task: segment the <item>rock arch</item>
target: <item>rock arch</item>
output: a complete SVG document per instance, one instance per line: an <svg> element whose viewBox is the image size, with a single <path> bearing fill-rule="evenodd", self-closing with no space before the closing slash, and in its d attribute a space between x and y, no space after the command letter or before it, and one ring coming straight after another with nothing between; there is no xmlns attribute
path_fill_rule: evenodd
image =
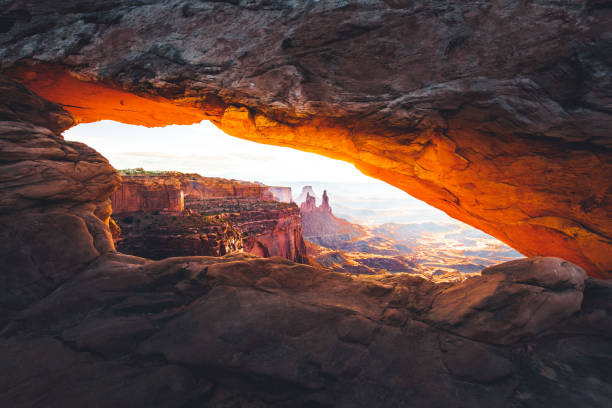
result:
<svg viewBox="0 0 612 408"><path fill-rule="evenodd" d="M575 6L561 2L480 5L442 6L425 2L382 2L375 6L358 2L350 6L341 2L215 2L173 1L156 4L126 1L119 8L110 3L66 3L58 9L54 1L11 3L0 38L3 72L51 101L61 103L77 122L110 119L150 126L211 120L227 133L259 142L288 146L352 162L363 172L394 185L461 220L499 238L526 255L558 256L580 265L592 276L610 278L612 267L612 138L610 37L611 13L590 2Z"/></svg>

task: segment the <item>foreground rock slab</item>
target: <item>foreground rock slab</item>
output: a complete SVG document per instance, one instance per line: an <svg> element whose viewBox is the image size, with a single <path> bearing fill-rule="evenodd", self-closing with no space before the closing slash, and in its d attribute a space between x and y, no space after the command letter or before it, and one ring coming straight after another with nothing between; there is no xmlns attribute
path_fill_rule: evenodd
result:
<svg viewBox="0 0 612 408"><path fill-rule="evenodd" d="M98 259L38 301L7 314L0 327L0 405L26 407L122 407L145 406L174 407L383 407L406 406L431 407L456 406L473 407L544 407L554 405L569 407L608 407L612 398L612 284L587 278L581 268L555 258L532 258L499 265L484 271L482 276L457 284L435 284L417 276L395 275L356 278L275 258L264 259L246 255L229 255L223 258L189 257L155 261L119 254L107 254ZM466 304L455 309L455 299L466 299Z"/></svg>

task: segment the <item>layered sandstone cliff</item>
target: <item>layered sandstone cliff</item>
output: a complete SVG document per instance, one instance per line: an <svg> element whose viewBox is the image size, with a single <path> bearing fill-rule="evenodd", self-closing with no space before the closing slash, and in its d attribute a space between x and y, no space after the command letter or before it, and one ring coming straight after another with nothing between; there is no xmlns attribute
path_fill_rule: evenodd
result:
<svg viewBox="0 0 612 408"><path fill-rule="evenodd" d="M293 261L303 263L307 262L307 256L302 233L302 224L300 212L295 203L284 203L273 201L264 201L241 198L222 198L218 199L196 200L188 200L188 208L203 215L223 218L242 233L244 251L262 257L280 256Z"/></svg>
<svg viewBox="0 0 612 408"><path fill-rule="evenodd" d="M176 179L167 177L147 176L122 176L122 186L111 195L111 200L113 212L117 214L132 212L152 212L154 211L172 214L180 214L184 209L184 191L180 182Z"/></svg>
<svg viewBox="0 0 612 408"><path fill-rule="evenodd" d="M152 259L161 259L176 256L220 256L234 252L246 252L263 257L278 256L297 262L306 262L307 257L302 235L301 213L295 204L274 201L268 186L243 181L204 177L197 174L187 174L176 172L157 172L132 171L122 174L123 185L111 196L115 221L121 232L117 234L115 241L118 251Z"/></svg>
<svg viewBox="0 0 612 408"><path fill-rule="evenodd" d="M146 171L142 169L129 169L120 171L124 183L131 183L139 185L145 192L147 188L155 190L157 185L164 186L169 186L168 190L182 190L184 196L196 199L202 199L224 197L238 197L262 200L273 200L274 196L268 186L258 183L214 177L204 177L195 173L184 173L173 171ZM145 199L145 196L133 197L136 201ZM154 204L157 198L152 195L150 204ZM151 210L143 207L143 211ZM163 191L163 187L157 189ZM160 210L162 208L154 208Z"/></svg>

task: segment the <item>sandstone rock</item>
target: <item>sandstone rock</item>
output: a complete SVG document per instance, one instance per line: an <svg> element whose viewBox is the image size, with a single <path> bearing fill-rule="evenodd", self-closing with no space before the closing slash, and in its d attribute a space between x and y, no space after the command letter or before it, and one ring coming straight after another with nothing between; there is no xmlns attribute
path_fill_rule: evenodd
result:
<svg viewBox="0 0 612 408"><path fill-rule="evenodd" d="M295 200L298 205L302 205L307 199L308 195L314 198L314 204L316 207L316 201L318 198L313 189L312 186L303 186L302 190L299 196Z"/></svg>
<svg viewBox="0 0 612 408"><path fill-rule="evenodd" d="M141 169L123 171L123 186L111 196L118 229L124 234L114 236L119 251L153 259L160 259L176 256L220 256L228 253L245 251L262 257L279 256L298 262L306 262L306 251L303 240L300 213L295 205L286 205L275 202L269 187L261 184L175 172L146 172Z"/></svg>
<svg viewBox="0 0 612 408"><path fill-rule="evenodd" d="M583 303L577 314L540 323L547 331L533 330L499 344L482 341L459 326L430 325L426 317L439 308L439 299L452 290L467 299L475 293L488 291L491 281L471 278L472 284L436 284L417 277L398 275L353 278L276 258L262 259L244 255L174 258L156 262L111 253L100 257L82 272L69 278L42 300L9 317L0 338L2 371L0 375L0 405L34 407L43 399L46 406L79 406L90 403L100 407L131 406L226 406L230 403L248 407L319 406L354 407L411 405L426 406L454 406L460 397L463 406L547 406L551 400L568 407L605 407L612 398L612 379L609 372L612 326L584 318L600 312L603 304L609 306L612 286L600 286L592 304ZM537 259L525 261L525 277L554 286L566 279L552 280L547 265L558 268L555 260ZM535 291L512 299L516 308L537 311L537 299L547 301L548 293ZM457 319L464 324L474 320L491 323L485 318L499 307L490 302ZM518 276L519 263L500 266L489 278L502 275L506 266L510 276ZM583 293L579 274L574 273L574 290ZM521 288L529 285L510 279L504 284Z"/></svg>
<svg viewBox="0 0 612 408"><path fill-rule="evenodd" d="M612 400L610 303L612 288L608 283L581 277L580 270L561 261L536 259L502 266L464 283L439 285L411 276L350 277L276 258L258 259L247 256L174 258L156 262L114 253L108 228L109 196L119 183L118 173L91 148L63 141L57 133L70 124L65 112L11 81L3 81L0 196L3 242L11 240L12 249L1 248L4 268L0 306L0 406L36 407L231 406L311 407L432 406L525 406L608 407ZM345 159L528 252L561 255L602 276L609 270L609 78L609 15L602 3L547 2L444 5L424 3L248 2L167 2L151 4L127 1L121 3L53 2L8 3L0 20L2 67L68 107L78 120L116 119L150 125L196 122L209 115L228 131L253 139L301 148ZM33 61L62 63L76 76L47 69ZM471 373L468 360L481 356ZM57 234L59 245L47 249Z"/></svg>
<svg viewBox="0 0 612 408"><path fill-rule="evenodd" d="M343 242L350 241L360 235L363 235L363 229L358 225L352 224L345 220L334 216L331 209L326 191L324 192L321 206L316 206L316 199L307 192L305 201L300 206L300 210L302 219L304 238L316 244L330 248L337 249Z"/></svg>
<svg viewBox="0 0 612 408"><path fill-rule="evenodd" d="M153 259L160 259L177 256L219 256L234 252L246 252L263 257L278 256L297 262L307 262L306 250L302 235L302 225L299 209L293 204L231 196L223 198L195 199L190 194L186 201L186 211L181 214L135 212L119 214L114 218L123 232L116 241L117 249L122 252Z"/></svg>
<svg viewBox="0 0 612 408"><path fill-rule="evenodd" d="M180 180L185 196L194 199L202 199L226 197L235 197L255 199L267 201L275 199L269 187L260 183L256 183L239 180L231 180L213 177L204 177L198 174L173 172L166 172L161 176L177 178Z"/></svg>
<svg viewBox="0 0 612 408"><path fill-rule="evenodd" d="M327 192L328 191L324 190L322 198L322 202L320 207L320 211L322 211L330 213L332 212L332 210L329 204L329 197L327 196Z"/></svg>
<svg viewBox="0 0 612 408"><path fill-rule="evenodd" d="M611 84L610 33L612 19L601 2L544 1L536 2L438 4L426 1L294 2L207 2L178 0L152 4L128 0L118 3L64 2L59 10L55 1L12 3L3 16L0 43L1 67L48 99L63 103L79 122L110 119L149 126L197 122L209 118L232 135L266 143L292 147L352 162L362 171L387 182L504 241L527 256L557 256L578 264L593 276L608 277L611 269L612 228L610 213Z"/></svg>
<svg viewBox="0 0 612 408"><path fill-rule="evenodd" d="M123 176L121 187L113 193L111 197L113 212L117 214L133 212L162 212L170 214L180 214L184 209L184 194L180 182L176 179L157 177L139 177L135 178Z"/></svg>
<svg viewBox="0 0 612 408"><path fill-rule="evenodd" d="M309 212L314 211L317 209L316 202L316 198L308 193L307 192L305 199L300 205L300 210L303 212Z"/></svg>
<svg viewBox="0 0 612 408"><path fill-rule="evenodd" d="M273 195L268 186L244 181L200 176L199 174L174 172L170 171L162 172L145 171L141 169L125 170L122 175L123 184L121 188L114 193L112 197L114 213L137 212L150 212L159 211L178 214L184 210L184 196L193 199L203 199L225 197L234 197L251 198L263 200L273 200Z"/></svg>
<svg viewBox="0 0 612 408"><path fill-rule="evenodd" d="M0 277L0 308L19 309L46 295L60 283L65 281L100 255L114 250L108 224L110 209L109 194L120 185L118 175L105 159L94 150L80 143L67 142L57 133L73 123L71 117L58 106L42 99L23 86L6 79L0 79L0 110L3 120L0 124L0 238L3 243L0 247L3 268Z"/></svg>
<svg viewBox="0 0 612 408"><path fill-rule="evenodd" d="M434 302L427 318L441 327L449 328L465 337L498 344L508 344L530 335L536 335L571 316L581 309L586 275L582 269L558 258L529 258L509 262L485 269L480 277L473 278L441 292Z"/></svg>

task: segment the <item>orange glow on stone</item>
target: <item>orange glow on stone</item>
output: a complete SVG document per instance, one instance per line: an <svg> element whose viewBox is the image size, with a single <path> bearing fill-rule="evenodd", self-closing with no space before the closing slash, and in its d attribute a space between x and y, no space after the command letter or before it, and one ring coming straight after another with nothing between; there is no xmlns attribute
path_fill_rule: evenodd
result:
<svg viewBox="0 0 612 408"><path fill-rule="evenodd" d="M446 132L431 129L403 134L400 130L388 129L383 125L367 128L332 117L307 117L290 124L275 120L284 113L232 105L209 96L180 98L171 100L152 96L138 96L100 82L82 82L62 68L47 65L22 68L9 74L47 99L64 105L78 122L90 122L107 119L149 127L176 124L192 124L207 118L229 135L265 144L289 147L353 163L364 174L380 179L445 212L450 216L473 226L499 239L527 256L557 256L579 265L592 276L607 279L612 278L612 224L606 204L611 168L604 152L566 149L547 139L523 139L519 137L502 137L503 129L495 136L473 131L473 123L453 123ZM585 199L601 204L585 206ZM572 185L571 195L566 191Z"/></svg>
<svg viewBox="0 0 612 408"><path fill-rule="evenodd" d="M128 92L113 88L102 83L80 81L60 67L52 66L44 66L44 68L24 68L14 71L11 76L24 83L44 98L63 105L65 109L73 115L77 123L86 123L104 120L112 120L128 124L140 125L148 127L164 126L170 124L186 125L200 122L210 117L203 110L188 106L177 106L177 101L173 101L160 97L144 98Z"/></svg>

